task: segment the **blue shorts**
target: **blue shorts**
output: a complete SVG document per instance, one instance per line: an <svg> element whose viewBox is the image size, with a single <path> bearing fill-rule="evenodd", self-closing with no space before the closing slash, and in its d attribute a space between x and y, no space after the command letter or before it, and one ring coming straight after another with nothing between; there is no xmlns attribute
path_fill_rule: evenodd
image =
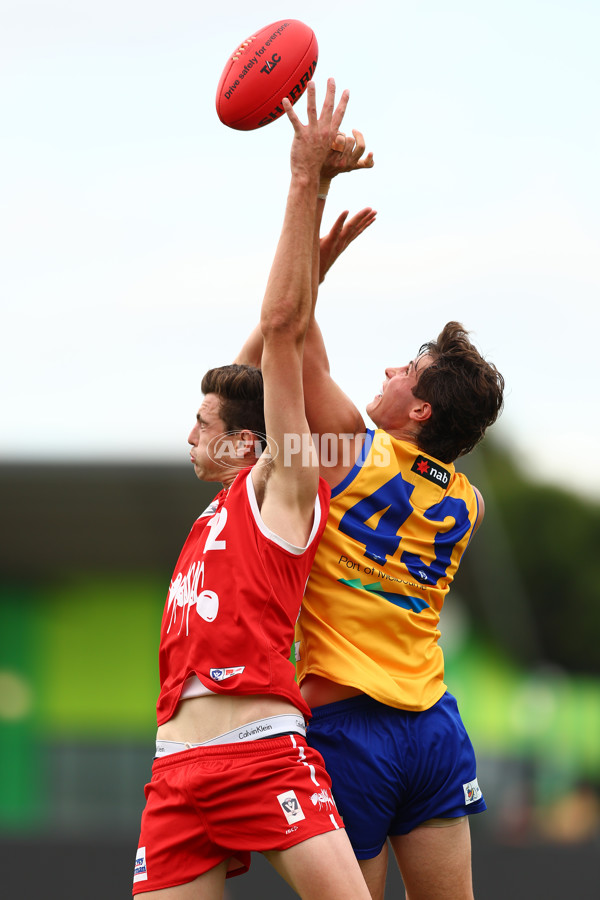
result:
<svg viewBox="0 0 600 900"><path fill-rule="evenodd" d="M387 706L363 695L314 708L307 734L307 743L321 753L332 781L332 792L357 858L370 859L379 854L388 836L405 834L432 818L454 818L486 810L486 805L477 783L474 751L459 714L455 698L447 692L432 708L422 712L405 711Z"/></svg>

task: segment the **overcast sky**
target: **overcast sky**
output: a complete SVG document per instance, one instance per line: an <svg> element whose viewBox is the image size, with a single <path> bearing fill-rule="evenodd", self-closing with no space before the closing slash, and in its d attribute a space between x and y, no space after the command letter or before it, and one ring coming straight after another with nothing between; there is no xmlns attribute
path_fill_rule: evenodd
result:
<svg viewBox="0 0 600 900"><path fill-rule="evenodd" d="M362 409L380 387L384 366L403 364L450 319L462 320L482 352L496 363L507 379L506 407L495 434L512 447L532 476L600 499L600 428L598 424L599 247L600 227L599 7L596 0L455 0L402 0L362 3L307 0L295 8L275 3L126 0L4 0L0 17L0 232L2 320L1 458L41 462L63 460L187 460L186 439L200 400L200 379L205 369L231 361L255 321L280 227L289 177L290 125L285 119L247 134L223 127L215 114L215 90L228 55L250 33L289 14L312 26L319 42L318 101L330 74L352 94L344 125L361 129L375 155L375 169L336 179L324 218L327 228L341 210L374 206L379 219L328 275L318 303L335 378Z"/></svg>

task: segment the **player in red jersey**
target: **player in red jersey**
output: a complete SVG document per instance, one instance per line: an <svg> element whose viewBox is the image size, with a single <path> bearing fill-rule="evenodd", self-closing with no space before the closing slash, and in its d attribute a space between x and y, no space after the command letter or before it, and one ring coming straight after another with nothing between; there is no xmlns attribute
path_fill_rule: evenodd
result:
<svg viewBox="0 0 600 900"><path fill-rule="evenodd" d="M248 870L251 851L260 851L305 900L368 899L368 892L334 803L321 756L305 744L305 718L310 714L296 684L289 654L303 590L327 515L329 488L320 476L305 415L302 382L303 343L311 309L311 280L319 174L343 118L348 99L346 91L335 108L335 85L330 79L321 114L317 115L314 84L307 88L308 125L303 125L285 100L286 111L294 130L290 159L292 174L283 226L263 301L260 324L264 345L261 371L237 364L209 371L201 382L204 395L190 439L192 464L199 479L222 483L224 488L192 527L173 574L161 628L157 752L146 794L132 893L162 900L216 900L223 896L225 877Z"/></svg>

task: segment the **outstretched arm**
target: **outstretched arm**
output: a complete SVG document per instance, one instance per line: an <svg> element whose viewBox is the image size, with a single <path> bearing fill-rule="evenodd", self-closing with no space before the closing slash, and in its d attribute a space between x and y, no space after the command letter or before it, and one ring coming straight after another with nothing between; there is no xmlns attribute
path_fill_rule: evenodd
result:
<svg viewBox="0 0 600 900"><path fill-rule="evenodd" d="M327 272L345 249L368 227L374 222L376 214L371 208L364 209L347 221L348 211L343 212L337 219L329 233L319 240L321 223L326 197L332 179L341 173L371 168L374 164L372 151L365 156L365 141L361 132L354 130L351 136L347 136L341 131L335 135L319 174L319 189L313 236L316 243L316 249L313 253L313 280L314 294L313 301L316 302L316 293ZM262 335L260 326L256 326L233 362L261 367L262 347Z"/></svg>
<svg viewBox="0 0 600 900"><path fill-rule="evenodd" d="M341 214L331 230L324 238L320 238L321 222L325 204L332 179L341 173L371 168L374 164L373 153L365 154L366 145L361 131L353 130L352 138L339 131L321 170L320 177L315 233L316 252L313 261L315 269L313 275L313 304L316 303L318 284L322 283L326 273L346 247L373 222L376 214L370 208L362 210L346 224L347 211Z"/></svg>
<svg viewBox="0 0 600 900"><path fill-rule="evenodd" d="M318 466L312 448L304 407L302 383L302 365L304 342L312 307L313 239L320 171L341 123L348 100L346 91L334 109L335 84L330 78L321 115L317 116L314 84L309 84L307 91L308 124L303 125L289 102L284 100L284 107L294 129L290 158L292 174L283 225L261 310L260 327L263 343L261 364L264 382L265 421L271 458L261 457L253 472L253 479L264 522L279 535L297 545L304 545L309 535L318 481Z"/></svg>
<svg viewBox="0 0 600 900"><path fill-rule="evenodd" d="M336 436L328 439L329 458L321 460L321 472L331 486L337 485L354 463L366 427L361 414L352 400L348 397L331 377L328 358L322 334L314 315L319 286L329 268L352 241L374 222L376 214L371 208L366 208L347 221L348 211L343 212L337 219L329 233L319 241L319 256L313 259L313 307L305 344L304 373L305 409L312 434ZM319 226L331 179L340 173L373 166L373 153L365 155L365 142L361 132L353 131L351 137L340 133L321 171L320 196L317 218L317 227Z"/></svg>
<svg viewBox="0 0 600 900"><path fill-rule="evenodd" d="M355 130L351 137L338 133L332 143L319 173L319 192L314 213L312 265L312 301L304 353L304 394L306 415L311 433L332 433L343 436L339 440L347 445L349 435L362 435L366 427L360 413L352 401L331 378L326 350L320 330L314 318L314 310L319 284L340 254L367 228L374 222L376 214L371 208L366 208L347 221L347 211L340 215L327 235L320 239L319 234L325 199L331 179L341 173L374 166L372 152L364 156L365 145L362 134ZM263 352L263 332L258 325L246 341L235 362L264 367ZM321 473L331 485L337 484L355 458L355 448L340 445L338 455L340 466L322 466Z"/></svg>

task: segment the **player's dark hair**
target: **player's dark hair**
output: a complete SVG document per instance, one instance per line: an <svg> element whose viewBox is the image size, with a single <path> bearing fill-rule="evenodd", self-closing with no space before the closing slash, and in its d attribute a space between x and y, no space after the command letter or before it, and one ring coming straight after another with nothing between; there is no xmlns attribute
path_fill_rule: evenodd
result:
<svg viewBox="0 0 600 900"><path fill-rule="evenodd" d="M201 381L201 390L204 395L211 393L218 396L220 403L220 417L223 421L227 431L235 432L246 429L252 432L265 448L264 393L262 372L257 368L247 365L232 364L208 370Z"/></svg>
<svg viewBox="0 0 600 900"><path fill-rule="evenodd" d="M423 369L413 390L415 397L430 402L432 409L431 417L423 423L418 436L419 447L441 461L450 462L472 450L483 437L487 428L496 420L503 406L504 379L493 364L484 359L468 338L468 334L460 323L448 322L437 339L422 345L419 352L428 354L433 360L432 364Z"/></svg>

